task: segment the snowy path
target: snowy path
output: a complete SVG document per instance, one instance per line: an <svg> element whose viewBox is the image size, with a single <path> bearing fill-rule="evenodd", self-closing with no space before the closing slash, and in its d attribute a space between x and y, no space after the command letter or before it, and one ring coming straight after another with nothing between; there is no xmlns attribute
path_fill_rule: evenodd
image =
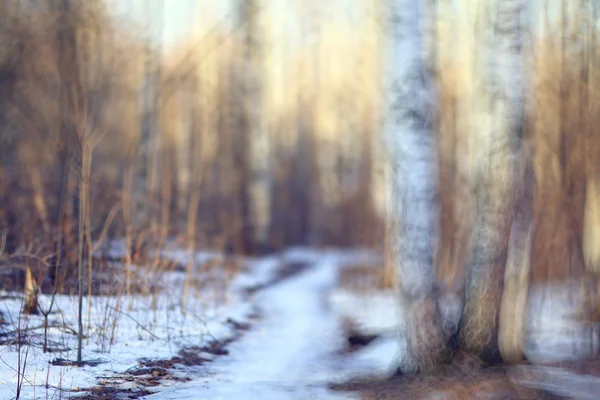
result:
<svg viewBox="0 0 600 400"><path fill-rule="evenodd" d="M208 366L208 370L190 382L171 387L163 387L160 392L147 398L152 399L209 399L213 400L260 399L268 400L297 399L356 399L352 394L332 392L325 388L326 383L341 378L347 368L346 362L332 352L341 347L343 337L336 314L329 309L327 296L335 287L341 259L339 254L324 254L315 265L298 275L259 293L255 299L264 317L239 340L229 347L230 355L220 358Z"/></svg>

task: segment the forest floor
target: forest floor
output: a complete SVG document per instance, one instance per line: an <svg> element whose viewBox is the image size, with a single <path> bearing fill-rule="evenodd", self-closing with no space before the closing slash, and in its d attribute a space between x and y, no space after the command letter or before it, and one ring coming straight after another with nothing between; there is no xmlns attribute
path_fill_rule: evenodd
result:
<svg viewBox="0 0 600 400"><path fill-rule="evenodd" d="M362 262L376 264L377 257L372 252L326 250L290 249L279 254L262 258L238 260L242 266L235 274L217 279L222 270L216 267L206 268L208 260L218 259L221 255L202 253L196 255L197 278L183 303L185 271L180 268L147 278L158 288L148 295L113 296L99 295L84 301L84 327L89 325L83 345L83 365L76 365L77 298L58 294L48 320L47 353L42 352L44 319L42 315L24 315L20 313L23 301L23 293L0 291L0 398L45 399L81 398L85 399L186 398L200 399L275 398L279 399L338 398L355 398L355 394L332 391L326 387L332 381L379 370L384 372L395 356L395 340L391 336L381 344L372 346L363 354L348 351L348 324L344 314L359 313L355 299L339 292L340 272L347 266ZM185 263L186 252L173 249L162 254ZM47 310L52 296L40 295L40 309ZM378 311L379 320L390 321L385 314L396 314L388 309ZM135 271L138 278L148 275L144 268ZM363 304L358 306L364 315L371 315Z"/></svg>
<svg viewBox="0 0 600 400"><path fill-rule="evenodd" d="M219 254L197 253L195 277L199 277L183 305L185 270L167 271L160 277L161 289L148 296L93 296L89 311L84 300L84 314L90 327L84 341L83 365L74 365L76 342L76 297L57 296L54 312L49 317L48 352L42 352L43 317L21 315L22 293L0 291L0 399L64 399L263 399L472 399L596 399L600 389L600 361L543 367L534 367L526 364L509 367L484 367L473 357L458 355L455 363L427 376L392 376L400 348L396 328L401 322L392 290L379 288L379 257L368 251L311 250L297 248L263 258L240 260L241 267L234 275L220 276L224 268L213 268L209 280L207 261L221 258ZM175 249L163 254L183 263L186 253ZM47 307L51 296L41 295L40 307Z"/></svg>

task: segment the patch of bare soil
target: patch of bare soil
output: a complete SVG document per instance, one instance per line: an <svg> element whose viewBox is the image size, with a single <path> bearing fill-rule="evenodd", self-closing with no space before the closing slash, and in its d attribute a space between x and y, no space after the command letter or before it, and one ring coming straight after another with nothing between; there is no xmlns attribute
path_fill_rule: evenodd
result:
<svg viewBox="0 0 600 400"><path fill-rule="evenodd" d="M372 343L376 339L380 337L380 335L376 333L367 333L360 330L353 320L343 318L341 321L341 325L346 341L345 346L341 347L338 352L340 354L348 354L359 350Z"/></svg>
<svg viewBox="0 0 600 400"><path fill-rule="evenodd" d="M100 384L92 389L84 389L88 392L82 396L77 396L77 400L111 400L138 399L152 394L152 392L148 390L139 388L121 389Z"/></svg>
<svg viewBox="0 0 600 400"><path fill-rule="evenodd" d="M80 389L77 391L87 393L82 397L77 398L87 400L96 399L103 400L126 399L137 399L153 393L152 388L160 385L165 381L174 381L183 382L188 381L192 378L179 376L175 373L177 366L192 366L203 365L213 361L215 357L228 354L226 347L232 342L240 337L241 333L239 332L233 336L224 341L213 341L206 346L185 348L179 351L178 355L169 359L158 360L146 359L140 359L137 366L117 375L104 377L100 377L97 385L93 387ZM126 382L133 384L134 388L124 388L120 386Z"/></svg>
<svg viewBox="0 0 600 400"><path fill-rule="evenodd" d="M242 332L238 331L235 335L223 341L213 341L205 346L201 346L187 347L179 351L178 355L170 359L162 360L141 359L138 367L131 369L125 372L131 375L136 376L140 375L140 371L153 371L153 369L172 369L176 364L187 366L203 365L214 360L214 356L221 356L229 354L227 346L241 336Z"/></svg>
<svg viewBox="0 0 600 400"><path fill-rule="evenodd" d="M366 346L379 337L378 335L363 334L359 332L351 334L347 336L347 348L343 349L342 353L351 353L357 351Z"/></svg>
<svg viewBox="0 0 600 400"><path fill-rule="evenodd" d="M178 376L175 372L177 366L197 366L212 362L216 357L228 354L227 346L241 336L244 328L236 328L236 333L231 337L221 341L214 340L205 346L189 347L180 350L178 355L169 359L156 360L152 359L140 359L138 365L120 374L108 377L101 377L97 385L91 388L81 389L81 391L88 393L82 399L99 399L103 400L116 399L136 399L153 393L150 388L158 386L164 381L177 381L184 382L191 378ZM125 382L132 382L138 390L134 390L130 388L124 389L119 386ZM230 322L234 327L246 325L232 320Z"/></svg>
<svg viewBox="0 0 600 400"><path fill-rule="evenodd" d="M438 370L425 374L406 375L398 374L391 377L375 377L360 379L356 379L338 384L330 384L331 389L338 391L358 392L363 400L373 400L399 399L406 400L512 400L553 400L564 398L534 385L527 386L520 384L515 374L521 374L514 366L500 366L488 367L482 364L477 358L464 354L457 354L452 364L441 366Z"/></svg>
<svg viewBox="0 0 600 400"><path fill-rule="evenodd" d="M84 360L78 364L78 362L61 358L55 358L49 363L55 366L68 366L70 367L77 366L75 367L90 366L94 367L105 363L107 362L99 359L91 360Z"/></svg>

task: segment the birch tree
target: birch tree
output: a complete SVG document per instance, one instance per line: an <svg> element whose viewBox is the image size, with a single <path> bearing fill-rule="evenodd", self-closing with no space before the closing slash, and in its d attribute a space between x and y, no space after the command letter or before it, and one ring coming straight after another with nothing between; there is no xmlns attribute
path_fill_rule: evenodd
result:
<svg viewBox="0 0 600 400"><path fill-rule="evenodd" d="M389 186L391 256L397 275L398 292L404 323L402 334L406 347L400 363L400 369L405 372L429 369L444 360L447 354L435 292L434 252L438 229L439 211L437 200L437 161L435 137L432 127L431 103L434 102L431 78L424 67L426 62L422 59L423 49L423 27L427 0L393 0L388 2L389 29L387 62L387 100L386 137L392 174Z"/></svg>
<svg viewBox="0 0 600 400"><path fill-rule="evenodd" d="M271 195L270 146L269 134L263 123L262 111L263 107L262 82L263 64L263 47L261 43L261 0L245 0L241 2L240 16L245 26L245 41L243 90L244 124L247 146L246 165L245 165L248 182L244 184L244 199L246 211L244 217L246 225L246 242L264 245L268 239Z"/></svg>
<svg viewBox="0 0 600 400"><path fill-rule="evenodd" d="M474 73L471 99L472 129L469 133L470 144L473 148L471 163L472 196L475 200L475 214L472 233L473 249L467 277L465 296L466 300L460 337L463 345L470 350L478 353L489 351L488 356L497 357L498 314L502 296L504 269L506 261L513 207L514 167L516 156L517 134L524 110L521 53L522 44L521 25L525 2L520 0L508 1L491 0L483 3L470 2L470 7L482 7L476 10Z"/></svg>

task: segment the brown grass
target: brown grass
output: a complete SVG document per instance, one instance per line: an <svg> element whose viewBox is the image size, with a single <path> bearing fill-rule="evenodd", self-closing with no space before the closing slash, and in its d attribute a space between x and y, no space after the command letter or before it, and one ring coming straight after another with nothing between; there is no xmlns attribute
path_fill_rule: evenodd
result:
<svg viewBox="0 0 600 400"><path fill-rule="evenodd" d="M452 364L442 366L426 374L420 374L408 376L398 375L387 378L373 378L353 381L331 385L334 390L358 392L362 400L382 400L389 399L424 400L428 399L445 400L505 399L532 400L545 398L537 390L524 388L513 384L507 375L507 371L502 367L483 368L478 359L461 353L455 356Z"/></svg>
<svg viewBox="0 0 600 400"><path fill-rule="evenodd" d="M390 288L385 277L385 268L378 265L368 265L358 264L356 265L344 266L339 275L339 282L338 286L344 289L353 291L359 293L366 293L371 292L374 290Z"/></svg>

